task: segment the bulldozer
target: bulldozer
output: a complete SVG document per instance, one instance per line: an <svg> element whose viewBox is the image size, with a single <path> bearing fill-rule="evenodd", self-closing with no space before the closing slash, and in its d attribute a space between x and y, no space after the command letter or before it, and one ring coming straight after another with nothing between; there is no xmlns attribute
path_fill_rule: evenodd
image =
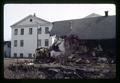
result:
<svg viewBox="0 0 120 83"><path fill-rule="evenodd" d="M35 50L34 59L34 63L49 63L54 61L54 58L50 56L50 49L48 48L40 47L42 48L38 48Z"/></svg>

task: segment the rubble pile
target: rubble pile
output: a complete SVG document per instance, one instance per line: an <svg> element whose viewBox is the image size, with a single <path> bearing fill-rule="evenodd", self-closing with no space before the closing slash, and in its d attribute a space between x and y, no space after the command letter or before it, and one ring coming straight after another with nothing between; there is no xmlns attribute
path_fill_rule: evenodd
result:
<svg viewBox="0 0 120 83"><path fill-rule="evenodd" d="M9 79L92 79L90 78L95 79L99 79L97 78L103 79L101 78L106 79L115 78L115 73L116 71L110 68L114 67L113 68L116 66L114 65L100 64L92 66L94 64L89 64L85 66L81 65L80 67L76 66L66 66L58 64L43 64L39 65L41 64L37 64L35 65L26 65L28 66L24 65L25 66L21 65L17 65L19 66L12 65L7 68L4 73L5 73L5 77Z"/></svg>
<svg viewBox="0 0 120 83"><path fill-rule="evenodd" d="M109 47L111 46L108 47L110 39L109 41L107 40L82 40L76 36L74 35L72 35L68 37L63 38L65 39L65 44L64 44L66 52L65 55L67 57L67 61L73 62L77 64L81 64L85 63L83 64L87 63L85 64L92 63L99 63L114 64L116 61L116 56L115 52L116 54L114 43L113 46ZM108 45L107 43L108 41Z"/></svg>
<svg viewBox="0 0 120 83"><path fill-rule="evenodd" d="M40 48L36 49L35 60L36 63L50 63L55 62L59 63L63 65L67 65L71 64L76 65L84 64L95 63L103 63L114 64L116 61L115 52L114 48L111 47L107 48L106 47L107 44L106 44L104 40L82 40L76 36L75 35L71 35L67 37L66 36L62 37L56 39L58 39L53 45L50 49L44 48ZM64 46L65 52L63 53L60 51L59 46L63 40L64 40ZM54 49L56 52L54 55L53 51L54 56L52 55L51 54L51 49ZM62 40L62 41L58 41L60 40ZM55 54L59 54L57 55L55 55ZM62 39L60 38L64 38Z"/></svg>

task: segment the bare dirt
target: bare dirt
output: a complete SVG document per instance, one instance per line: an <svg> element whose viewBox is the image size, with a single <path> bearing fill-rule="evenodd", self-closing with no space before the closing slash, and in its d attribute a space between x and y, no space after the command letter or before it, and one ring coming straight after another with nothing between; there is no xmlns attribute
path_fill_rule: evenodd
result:
<svg viewBox="0 0 120 83"><path fill-rule="evenodd" d="M52 76L46 77L45 73L43 73L40 69L40 71L36 69L36 68L43 67L41 68L52 66L51 64L47 64L39 65L40 66L35 68L35 69L31 71L23 72L18 70L14 72L8 69L8 67L9 65L18 61L18 62L28 60L28 61L33 59L18 59L20 60L14 59L4 59L4 78L7 79L27 79L25 78L30 79L49 79L49 77L54 77ZM105 78L106 79L111 79L116 78L116 64L80 64L79 68L84 69L85 73L82 73L86 79L100 79L98 78L103 79ZM75 65L74 67L66 66L62 66L58 64L56 65L58 65L65 69L65 70L73 68L75 68ZM62 79L68 78L69 77L62 78L62 75L60 76ZM45 70L44 69L42 70L47 71L49 70ZM57 76L59 77L58 73L56 76ZM56 66L54 65L53 65L54 67ZM81 74L80 76L82 77ZM50 73L49 71L48 73Z"/></svg>

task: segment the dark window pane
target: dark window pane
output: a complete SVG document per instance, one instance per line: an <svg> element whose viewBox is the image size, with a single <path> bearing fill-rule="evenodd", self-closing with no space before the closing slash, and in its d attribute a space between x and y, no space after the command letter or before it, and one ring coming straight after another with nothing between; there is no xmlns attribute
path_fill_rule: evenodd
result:
<svg viewBox="0 0 120 83"><path fill-rule="evenodd" d="M42 28L40 28L42 27L38 28L38 34L41 34L42 32Z"/></svg>
<svg viewBox="0 0 120 83"><path fill-rule="evenodd" d="M32 28L29 28L29 34L32 34Z"/></svg>
<svg viewBox="0 0 120 83"><path fill-rule="evenodd" d="M41 39L38 39L38 46L41 46Z"/></svg>
<svg viewBox="0 0 120 83"><path fill-rule="evenodd" d="M22 40L20 40L20 46L23 47L24 45L24 41Z"/></svg>
<svg viewBox="0 0 120 83"><path fill-rule="evenodd" d="M23 53L20 53L20 58L23 58Z"/></svg>
<svg viewBox="0 0 120 83"><path fill-rule="evenodd" d="M17 40L14 40L14 47L17 47Z"/></svg>
<svg viewBox="0 0 120 83"><path fill-rule="evenodd" d="M30 19L30 22L32 22L32 19Z"/></svg>
<svg viewBox="0 0 120 83"><path fill-rule="evenodd" d="M14 35L17 35L18 33L18 29L14 29Z"/></svg>
<svg viewBox="0 0 120 83"><path fill-rule="evenodd" d="M49 46L49 40L47 39L45 39L45 46Z"/></svg>
<svg viewBox="0 0 120 83"><path fill-rule="evenodd" d="M49 32L49 28L47 27L45 27L45 34L48 34Z"/></svg>
<svg viewBox="0 0 120 83"><path fill-rule="evenodd" d="M17 57L17 53L14 53L14 57L16 58Z"/></svg>
<svg viewBox="0 0 120 83"><path fill-rule="evenodd" d="M24 33L24 29L21 29L21 35L25 34Z"/></svg>

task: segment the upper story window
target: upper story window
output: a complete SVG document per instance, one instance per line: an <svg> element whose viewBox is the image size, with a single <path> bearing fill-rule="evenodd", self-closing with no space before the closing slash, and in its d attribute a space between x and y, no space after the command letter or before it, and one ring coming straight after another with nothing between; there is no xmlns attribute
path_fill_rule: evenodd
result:
<svg viewBox="0 0 120 83"><path fill-rule="evenodd" d="M17 40L14 40L14 47L17 47Z"/></svg>
<svg viewBox="0 0 120 83"><path fill-rule="evenodd" d="M38 28L38 34L41 34L42 32L42 28L40 28L42 27Z"/></svg>
<svg viewBox="0 0 120 83"><path fill-rule="evenodd" d="M49 40L47 39L45 39L45 46L49 46Z"/></svg>
<svg viewBox="0 0 120 83"><path fill-rule="evenodd" d="M30 22L32 22L32 19L30 19Z"/></svg>
<svg viewBox="0 0 120 83"><path fill-rule="evenodd" d="M41 46L41 39L38 39L38 46Z"/></svg>
<svg viewBox="0 0 120 83"><path fill-rule="evenodd" d="M20 58L23 58L23 53L20 53Z"/></svg>
<svg viewBox="0 0 120 83"><path fill-rule="evenodd" d="M45 34L48 34L49 32L49 27L45 27Z"/></svg>
<svg viewBox="0 0 120 83"><path fill-rule="evenodd" d="M32 34L32 28L29 28L29 34Z"/></svg>
<svg viewBox="0 0 120 83"><path fill-rule="evenodd" d="M18 33L18 29L14 29L14 35L17 35Z"/></svg>
<svg viewBox="0 0 120 83"><path fill-rule="evenodd" d="M22 40L20 40L20 46L23 47L24 45L24 41Z"/></svg>
<svg viewBox="0 0 120 83"><path fill-rule="evenodd" d="M21 35L24 35L24 29L21 29Z"/></svg>

